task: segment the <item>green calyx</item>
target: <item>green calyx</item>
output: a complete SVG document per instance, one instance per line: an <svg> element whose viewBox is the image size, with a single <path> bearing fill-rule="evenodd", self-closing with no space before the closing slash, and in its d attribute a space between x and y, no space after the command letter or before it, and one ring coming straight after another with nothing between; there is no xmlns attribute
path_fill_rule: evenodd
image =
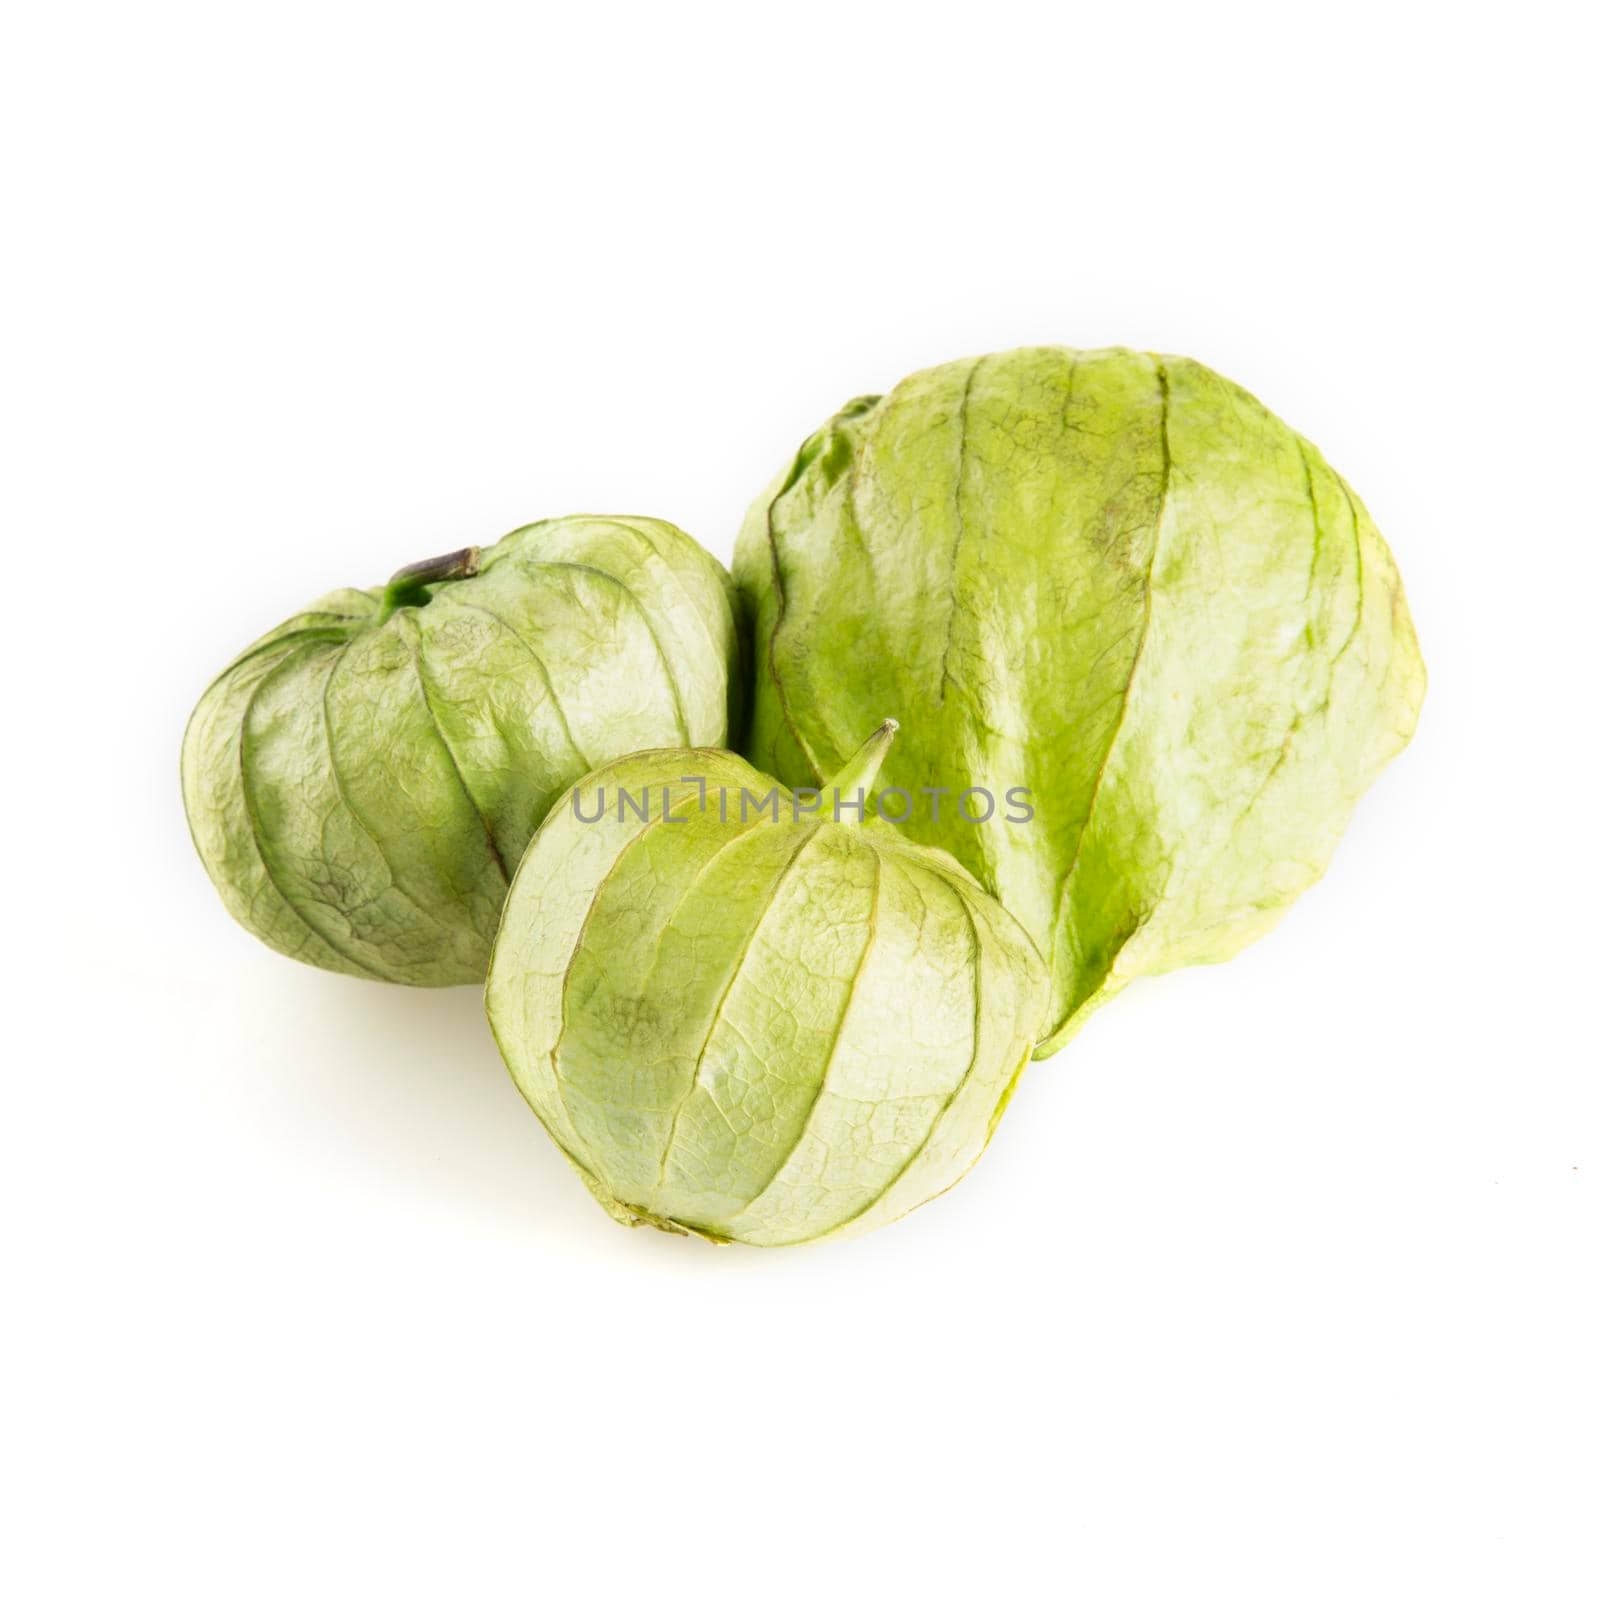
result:
<svg viewBox="0 0 1600 1600"><path fill-rule="evenodd" d="M1264 932L1321 873L1359 796L1411 736L1426 677L1394 561L1361 501L1311 444L1222 376L1181 356L1043 347L1002 352L914 373L882 398L853 401L807 440L751 509L737 546L734 573L752 630L753 708L744 753L792 787L816 784L854 748L856 731L886 699L909 716L883 767L886 783L911 794L985 792L994 804L1017 795L1027 820L973 824L954 807L917 806L896 822L906 838L949 851L1026 927L1052 968L1052 1017L1039 1051L1057 1049L1095 1008L1139 975L1228 958Z"/></svg>
<svg viewBox="0 0 1600 1600"><path fill-rule="evenodd" d="M481 551L473 546L403 567L383 589L342 589L323 596L248 646L202 696L185 733L181 765L184 800L196 848L230 912L257 937L292 958L349 975L424 986L482 982L508 881L540 820L566 789L594 767L629 751L725 744L730 740L739 650L726 573L684 532L655 518L581 515L530 524Z"/></svg>
<svg viewBox="0 0 1600 1600"><path fill-rule="evenodd" d="M548 818L531 843L508 898L486 989L487 1014L517 1086L608 1213L620 1222L772 1247L858 1233L902 1215L956 1183L982 1152L1046 1018L1048 986L1044 965L1021 926L945 853L907 842L895 829L836 821L726 751L640 752L592 772ZM863 803L896 728L884 723L823 792ZM775 794L777 804L749 812L705 798ZM648 812L616 804L620 794L652 797Z"/></svg>

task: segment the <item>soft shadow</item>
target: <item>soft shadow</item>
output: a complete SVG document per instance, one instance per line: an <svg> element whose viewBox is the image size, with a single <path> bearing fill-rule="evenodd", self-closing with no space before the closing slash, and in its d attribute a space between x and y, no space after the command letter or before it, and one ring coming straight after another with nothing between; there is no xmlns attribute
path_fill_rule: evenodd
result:
<svg viewBox="0 0 1600 1600"><path fill-rule="evenodd" d="M451 1227L493 1231L573 1251L591 1262L677 1276L808 1275L822 1255L872 1255L879 1237L787 1251L720 1247L650 1229L621 1228L596 1204L518 1093L498 1053L476 989L417 990L331 975L265 955L204 985L191 1003L194 1023L214 1038L222 1034L236 1041L233 1082L249 1082L237 1114L251 1117L281 1158L302 1168L311 1180L381 1194L383 1203ZM912 1221L897 1227L903 1243Z"/></svg>
<svg viewBox="0 0 1600 1600"><path fill-rule="evenodd" d="M435 1213L470 1212L482 1221L526 1235L581 1231L594 1219L608 1225L518 1093L502 1063L483 1013L480 989L423 990L354 980L273 962L269 982L264 967L234 997L249 1011L248 1031L285 1143L296 1147L305 1161L330 1165L329 1180L378 1186L402 1203Z"/></svg>

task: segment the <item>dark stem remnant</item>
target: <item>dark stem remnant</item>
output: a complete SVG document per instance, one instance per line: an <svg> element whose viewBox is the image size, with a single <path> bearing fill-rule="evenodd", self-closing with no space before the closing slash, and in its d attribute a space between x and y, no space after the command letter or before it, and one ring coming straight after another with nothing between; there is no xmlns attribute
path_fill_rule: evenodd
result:
<svg viewBox="0 0 1600 1600"><path fill-rule="evenodd" d="M413 563L402 568L393 575L383 593L378 622L385 622L399 607L425 605L432 598L427 586L474 576L478 572L481 553L479 547L471 546L440 556Z"/></svg>

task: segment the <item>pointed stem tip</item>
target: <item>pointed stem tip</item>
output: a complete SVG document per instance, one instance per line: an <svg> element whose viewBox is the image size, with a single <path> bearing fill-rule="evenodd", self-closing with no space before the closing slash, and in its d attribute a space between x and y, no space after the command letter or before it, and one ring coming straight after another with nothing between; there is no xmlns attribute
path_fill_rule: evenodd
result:
<svg viewBox="0 0 1600 1600"><path fill-rule="evenodd" d="M838 818L841 814L841 800L852 808L860 802L864 816L864 802L870 795L890 746L899 728L898 720L891 718L885 720L867 739L841 770L821 791L819 806L823 815Z"/></svg>

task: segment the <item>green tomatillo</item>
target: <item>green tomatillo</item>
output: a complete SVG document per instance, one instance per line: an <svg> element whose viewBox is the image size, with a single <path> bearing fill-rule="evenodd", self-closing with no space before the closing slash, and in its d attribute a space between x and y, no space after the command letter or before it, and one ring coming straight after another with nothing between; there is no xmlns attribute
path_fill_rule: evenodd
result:
<svg viewBox="0 0 1600 1600"><path fill-rule="evenodd" d="M196 848L232 915L275 950L333 971L415 985L481 982L507 886L530 836L556 797L590 768L641 746L720 744L728 738L738 652L727 575L689 536L667 523L646 518L577 516L525 526L484 550L469 549L403 568L384 589L335 591L255 642L206 689L185 732L181 764L184 799Z"/></svg>
<svg viewBox="0 0 1600 1600"><path fill-rule="evenodd" d="M587 776L549 814L526 853L508 898L487 985L487 1014L515 1081L551 1135L609 1212L620 1221L759 1245L784 1245L861 1231L898 1217L957 1182L982 1153L1047 1014L1045 968L1023 929L946 853L913 844L881 819L858 820L895 726L882 726L826 790L788 791L724 750L634 753Z"/></svg>
<svg viewBox="0 0 1600 1600"><path fill-rule="evenodd" d="M1194 361L1125 351L1034 348L952 363L912 375L886 396L854 400L808 440L752 510L738 544L734 574L753 626L754 706L745 753L789 784L813 784L847 753L871 706L892 703L908 723L883 772L913 803L895 802L905 836L950 850L1026 927L1051 967L1053 996L1039 1054L1056 1049L1091 1009L1138 975L1228 957L1264 932L1324 869L1358 796L1412 735L1426 677L1394 563L1363 505L1317 450L1241 389ZM1018 807L975 823L973 815L1016 794Z"/></svg>

